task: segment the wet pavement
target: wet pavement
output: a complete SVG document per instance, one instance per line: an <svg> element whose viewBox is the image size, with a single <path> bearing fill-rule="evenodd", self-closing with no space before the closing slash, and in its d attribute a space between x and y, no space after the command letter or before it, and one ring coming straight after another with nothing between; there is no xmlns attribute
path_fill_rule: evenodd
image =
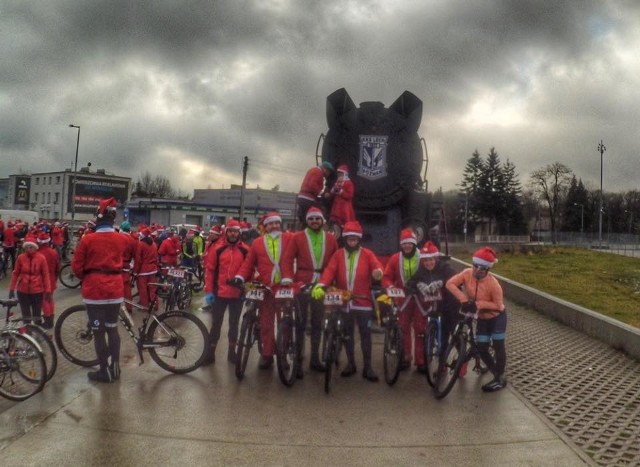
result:
<svg viewBox="0 0 640 467"><path fill-rule="evenodd" d="M123 346L123 371L121 380L113 384L89 383L85 369L78 369L59 356L59 370L41 393L22 403L0 401L0 453L3 465L229 465L537 465L585 465L591 459L546 418L511 385L498 393L484 394L479 387L490 377L469 373L442 402L434 399L424 377L412 370L403 373L392 388L383 383L369 383L358 374L348 379L336 377L329 396L323 392L323 375L305 370L305 378L290 388L282 386L275 370L258 370L255 350L243 381L237 381L233 369L219 350L216 365L199 369L188 375L169 375L148 358L140 367L129 337L121 331ZM56 292L59 311L79 302L79 292L63 289ZM381 349L382 335L374 335L374 367L382 375ZM7 280L0 282L0 296L6 296ZM199 313L206 325L210 326L210 315ZM360 352L356 346L356 358L361 370ZM227 346L223 336L218 349Z"/></svg>

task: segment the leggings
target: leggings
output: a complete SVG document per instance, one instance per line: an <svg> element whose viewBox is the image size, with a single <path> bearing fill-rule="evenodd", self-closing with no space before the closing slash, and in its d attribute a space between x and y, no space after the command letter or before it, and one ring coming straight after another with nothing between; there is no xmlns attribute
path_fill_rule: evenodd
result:
<svg viewBox="0 0 640 467"><path fill-rule="evenodd" d="M120 348L120 337L118 331L118 316L120 303L110 303L108 304L86 304L90 325L93 331L95 348L98 359L101 372L106 372L109 364L109 356L112 364L119 364Z"/></svg>
<svg viewBox="0 0 640 467"><path fill-rule="evenodd" d="M493 318L485 320L480 318L477 322L476 340L481 358L495 377L500 377L504 376L506 365L506 349L505 344L507 317L506 311ZM489 350L492 345L495 355L495 360L491 355Z"/></svg>
<svg viewBox="0 0 640 467"><path fill-rule="evenodd" d="M29 323L33 320L34 324L41 324L42 320L41 316L43 303L43 293L36 293L34 294L24 293L17 291L17 297L21 308L22 318L24 323Z"/></svg>

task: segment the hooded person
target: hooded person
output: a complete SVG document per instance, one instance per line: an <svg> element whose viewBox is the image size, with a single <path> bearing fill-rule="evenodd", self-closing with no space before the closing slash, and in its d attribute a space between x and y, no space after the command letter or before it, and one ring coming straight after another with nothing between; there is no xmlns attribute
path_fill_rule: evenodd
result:
<svg viewBox="0 0 640 467"><path fill-rule="evenodd" d="M124 299L124 290L122 278L123 254L128 242L124 236L115 231L114 226L116 215L116 200L112 198L100 200L96 214L95 233L84 237L75 250L71 265L74 273L82 282L82 299L87 309L88 319L93 332L95 349L100 369L88 373L88 379L99 382L112 382L120 377L120 337L118 333L118 318L120 306Z"/></svg>
<svg viewBox="0 0 640 467"><path fill-rule="evenodd" d="M502 288L496 277L488 271L498 262L497 253L491 248L486 246L477 250L472 256L472 268L467 268L455 275L447 282L446 287L462 305L461 309L463 313L477 317L476 341L482 359L493 375L493 380L481 387L484 392L491 392L499 390L505 387L507 383L505 375L506 365L506 349L505 345L507 317ZM495 358L490 351L491 346L494 350Z"/></svg>
<svg viewBox="0 0 640 467"><path fill-rule="evenodd" d="M24 239L22 247L24 251L17 257L12 274L9 289L9 299L16 298L16 291L21 310L23 322L28 323L42 324L42 305L44 299L49 299L52 291L48 265L44 256L38 252L37 238L29 234Z"/></svg>

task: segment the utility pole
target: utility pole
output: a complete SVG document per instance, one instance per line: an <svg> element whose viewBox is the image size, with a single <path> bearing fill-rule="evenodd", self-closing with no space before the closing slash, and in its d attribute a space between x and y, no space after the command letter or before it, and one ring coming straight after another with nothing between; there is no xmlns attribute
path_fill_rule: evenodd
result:
<svg viewBox="0 0 640 467"><path fill-rule="evenodd" d="M600 190L599 213L599 248L602 248L602 232L603 210L603 154L606 150L606 148L603 144L603 141L601 140L598 146L598 150L600 153L601 162L600 179Z"/></svg>
<svg viewBox="0 0 640 467"><path fill-rule="evenodd" d="M248 169L248 158L249 157L245 156L243 162L243 174L241 190L240 209L239 215L240 221L244 220L245 198L246 180Z"/></svg>

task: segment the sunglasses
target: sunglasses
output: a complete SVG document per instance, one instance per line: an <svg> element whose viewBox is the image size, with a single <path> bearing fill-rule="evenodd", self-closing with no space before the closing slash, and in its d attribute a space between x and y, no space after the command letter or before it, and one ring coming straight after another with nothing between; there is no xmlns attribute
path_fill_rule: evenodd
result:
<svg viewBox="0 0 640 467"><path fill-rule="evenodd" d="M323 218L321 217L310 217L306 219L309 221L318 221L322 222L323 220Z"/></svg>
<svg viewBox="0 0 640 467"><path fill-rule="evenodd" d="M488 271L490 268L488 266L484 266L476 264L473 264L473 268L484 272Z"/></svg>

